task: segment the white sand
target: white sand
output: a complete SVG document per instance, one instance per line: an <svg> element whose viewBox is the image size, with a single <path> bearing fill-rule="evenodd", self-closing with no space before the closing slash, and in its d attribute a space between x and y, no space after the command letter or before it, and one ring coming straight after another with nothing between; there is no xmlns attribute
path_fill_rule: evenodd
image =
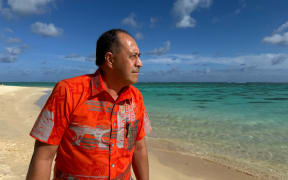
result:
<svg viewBox="0 0 288 180"><path fill-rule="evenodd" d="M6 86L0 86L0 120L1 124L0 129L0 180L21 180L25 178L33 150L34 143L34 139L28 135L41 109L35 103L41 96L45 95L45 91L52 89L50 88L26 87ZM257 179L251 176L208 161L203 160L199 158L185 155L175 152L169 152L158 149L148 142L149 153L150 175L150 180L250 180Z"/></svg>

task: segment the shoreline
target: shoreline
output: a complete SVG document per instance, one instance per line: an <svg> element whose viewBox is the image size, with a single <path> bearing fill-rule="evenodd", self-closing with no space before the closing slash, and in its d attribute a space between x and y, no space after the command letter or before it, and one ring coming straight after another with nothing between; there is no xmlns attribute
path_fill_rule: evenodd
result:
<svg viewBox="0 0 288 180"><path fill-rule="evenodd" d="M224 180L228 179L239 180L251 180L255 179L268 180L276 180L286 178L281 176L274 176L268 173L269 172L264 173L264 170L260 170L256 168L244 166L240 167L239 162L220 157L214 158L207 155L202 155L201 152L189 152L176 145L179 144L165 139L160 139L151 137L147 137L147 142L150 152L155 155L156 154L161 163L167 166L172 167L183 173L192 177L197 176L204 177L210 180ZM173 156L175 157L172 160L169 158ZM177 163L173 165L173 160L175 161ZM181 158L182 162L178 160Z"/></svg>
<svg viewBox="0 0 288 180"><path fill-rule="evenodd" d="M32 153L34 140L28 135L41 109L41 101L44 105L48 96L47 92L51 92L52 88L42 87L31 87L9 86L0 86L0 101L3 101L0 106L3 110L0 114L0 119L3 125L0 129L1 134L0 145L2 149L0 155L0 179L22 179L25 177ZM257 177L238 170L234 168L227 166L189 154L182 153L172 148L167 149L163 141L147 137L147 144L149 156L150 174L151 179L189 179L226 180L234 179L249 180L257 179ZM18 103L12 103L16 101Z"/></svg>
<svg viewBox="0 0 288 180"><path fill-rule="evenodd" d="M157 159L160 163L166 167L170 167L175 169L178 172L191 178L199 179L218 180L226 180L230 179L237 180L254 180L258 178L258 177L252 175L224 165L205 159L195 156L181 153L173 151L169 151L152 147L150 147L150 151L152 156ZM173 159L169 158L173 156Z"/></svg>

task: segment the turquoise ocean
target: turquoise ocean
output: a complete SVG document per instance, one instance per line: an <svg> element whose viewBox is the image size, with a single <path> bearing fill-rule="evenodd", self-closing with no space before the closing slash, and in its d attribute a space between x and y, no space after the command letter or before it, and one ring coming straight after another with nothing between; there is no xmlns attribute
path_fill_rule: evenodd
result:
<svg viewBox="0 0 288 180"><path fill-rule="evenodd" d="M173 146L175 150L194 155L232 167L245 172L269 178L275 177L278 179L288 179L288 83L178 83L137 83L135 86L142 92L147 110L149 114L153 130L148 138L165 140L170 145L162 148L168 148ZM56 83L3 83L7 85L53 87Z"/></svg>

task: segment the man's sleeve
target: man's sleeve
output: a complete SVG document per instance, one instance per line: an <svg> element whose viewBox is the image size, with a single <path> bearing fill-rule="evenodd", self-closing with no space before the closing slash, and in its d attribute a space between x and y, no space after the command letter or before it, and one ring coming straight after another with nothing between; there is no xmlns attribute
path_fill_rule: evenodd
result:
<svg viewBox="0 0 288 180"><path fill-rule="evenodd" d="M136 140L138 141L144 138L145 136L145 134L150 134L151 130L152 130L150 120L144 104L142 95L141 94L140 105L141 103L140 108L140 116L138 128L138 132Z"/></svg>
<svg viewBox="0 0 288 180"><path fill-rule="evenodd" d="M69 117L71 110L71 96L68 85L65 81L61 81L57 83L52 92L36 121L33 128L30 133L31 136L40 141L49 144L58 145L60 142L69 122Z"/></svg>

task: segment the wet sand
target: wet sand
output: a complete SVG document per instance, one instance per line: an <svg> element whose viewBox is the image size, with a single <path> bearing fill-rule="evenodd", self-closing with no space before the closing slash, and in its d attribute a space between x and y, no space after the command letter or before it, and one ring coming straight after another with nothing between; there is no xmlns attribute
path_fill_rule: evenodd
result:
<svg viewBox="0 0 288 180"><path fill-rule="evenodd" d="M42 103L38 100L48 92L46 91L51 91L51 88L30 87L4 86L0 86L0 120L1 124L0 129L0 180L21 180L25 178L33 150L34 143L34 139L28 135L41 109L37 104ZM147 143L149 155L150 173L150 180L157 180L218 180L255 180L257 178L222 165L193 156L182 154L172 149L160 148L168 146L161 146L162 141L158 141L148 138Z"/></svg>

